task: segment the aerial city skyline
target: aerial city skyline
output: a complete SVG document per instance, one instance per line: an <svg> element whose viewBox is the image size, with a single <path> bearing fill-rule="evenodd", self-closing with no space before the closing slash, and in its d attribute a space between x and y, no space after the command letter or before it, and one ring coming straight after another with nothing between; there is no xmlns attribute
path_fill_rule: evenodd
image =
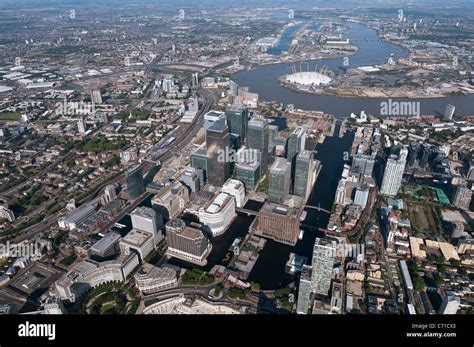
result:
<svg viewBox="0 0 474 347"><path fill-rule="evenodd" d="M370 3L360 1L318 2L210 2L92 1L1 4L0 23L0 314L160 315L168 314L407 315L464 315L473 313L474 247L474 69L474 3L459 1L449 6L441 1L386 1Z"/></svg>

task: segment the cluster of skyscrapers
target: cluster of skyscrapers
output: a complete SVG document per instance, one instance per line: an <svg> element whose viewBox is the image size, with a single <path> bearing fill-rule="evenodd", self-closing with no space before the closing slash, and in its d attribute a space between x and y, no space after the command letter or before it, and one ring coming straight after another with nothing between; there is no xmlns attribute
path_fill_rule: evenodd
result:
<svg viewBox="0 0 474 347"><path fill-rule="evenodd" d="M303 126L299 126L294 129L285 143L286 157L275 157L278 132L278 126L270 125L268 120L261 116L251 116L246 108L238 107L233 107L224 112L212 111L205 115L204 127L206 131L206 143L191 154L190 159L190 164L194 169L200 171L205 182L215 186L223 186L231 176L236 180L242 182L246 190L256 190L261 183L267 191L268 201L262 210L260 223L256 223L257 230L263 235L284 243L295 244L299 234L299 219L305 202L309 196L320 168L319 162L313 159L315 153L305 150L307 128ZM264 220L274 220L277 216L286 216L287 222L279 233ZM269 213L275 218L270 218Z"/></svg>

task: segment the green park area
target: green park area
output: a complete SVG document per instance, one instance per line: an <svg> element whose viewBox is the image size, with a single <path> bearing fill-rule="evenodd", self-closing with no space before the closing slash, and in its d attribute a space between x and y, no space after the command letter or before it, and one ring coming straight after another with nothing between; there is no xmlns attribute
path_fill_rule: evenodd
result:
<svg viewBox="0 0 474 347"><path fill-rule="evenodd" d="M14 112L3 112L1 113L0 114L0 121L19 121L21 116L20 113Z"/></svg>

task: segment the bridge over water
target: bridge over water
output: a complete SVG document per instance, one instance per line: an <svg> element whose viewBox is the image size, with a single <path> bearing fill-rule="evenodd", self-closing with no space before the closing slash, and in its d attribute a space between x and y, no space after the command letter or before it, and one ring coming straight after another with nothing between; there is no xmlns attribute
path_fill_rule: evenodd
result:
<svg viewBox="0 0 474 347"><path fill-rule="evenodd" d="M241 208L236 208L236 211L242 213L249 215L257 216L259 212L254 210L248 209L243 207ZM320 207L320 206L305 205L304 207L305 209L309 209L316 210L320 212L324 212L328 214L331 214L331 211L325 209Z"/></svg>

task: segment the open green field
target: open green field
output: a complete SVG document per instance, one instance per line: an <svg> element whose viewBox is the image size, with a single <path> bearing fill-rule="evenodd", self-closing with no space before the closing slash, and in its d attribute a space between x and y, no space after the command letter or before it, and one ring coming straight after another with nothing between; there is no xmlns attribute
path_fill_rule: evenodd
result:
<svg viewBox="0 0 474 347"><path fill-rule="evenodd" d="M18 121L20 118L21 117L20 113L14 112L3 112L5 113L0 113L0 122L1 120L6 121Z"/></svg>

